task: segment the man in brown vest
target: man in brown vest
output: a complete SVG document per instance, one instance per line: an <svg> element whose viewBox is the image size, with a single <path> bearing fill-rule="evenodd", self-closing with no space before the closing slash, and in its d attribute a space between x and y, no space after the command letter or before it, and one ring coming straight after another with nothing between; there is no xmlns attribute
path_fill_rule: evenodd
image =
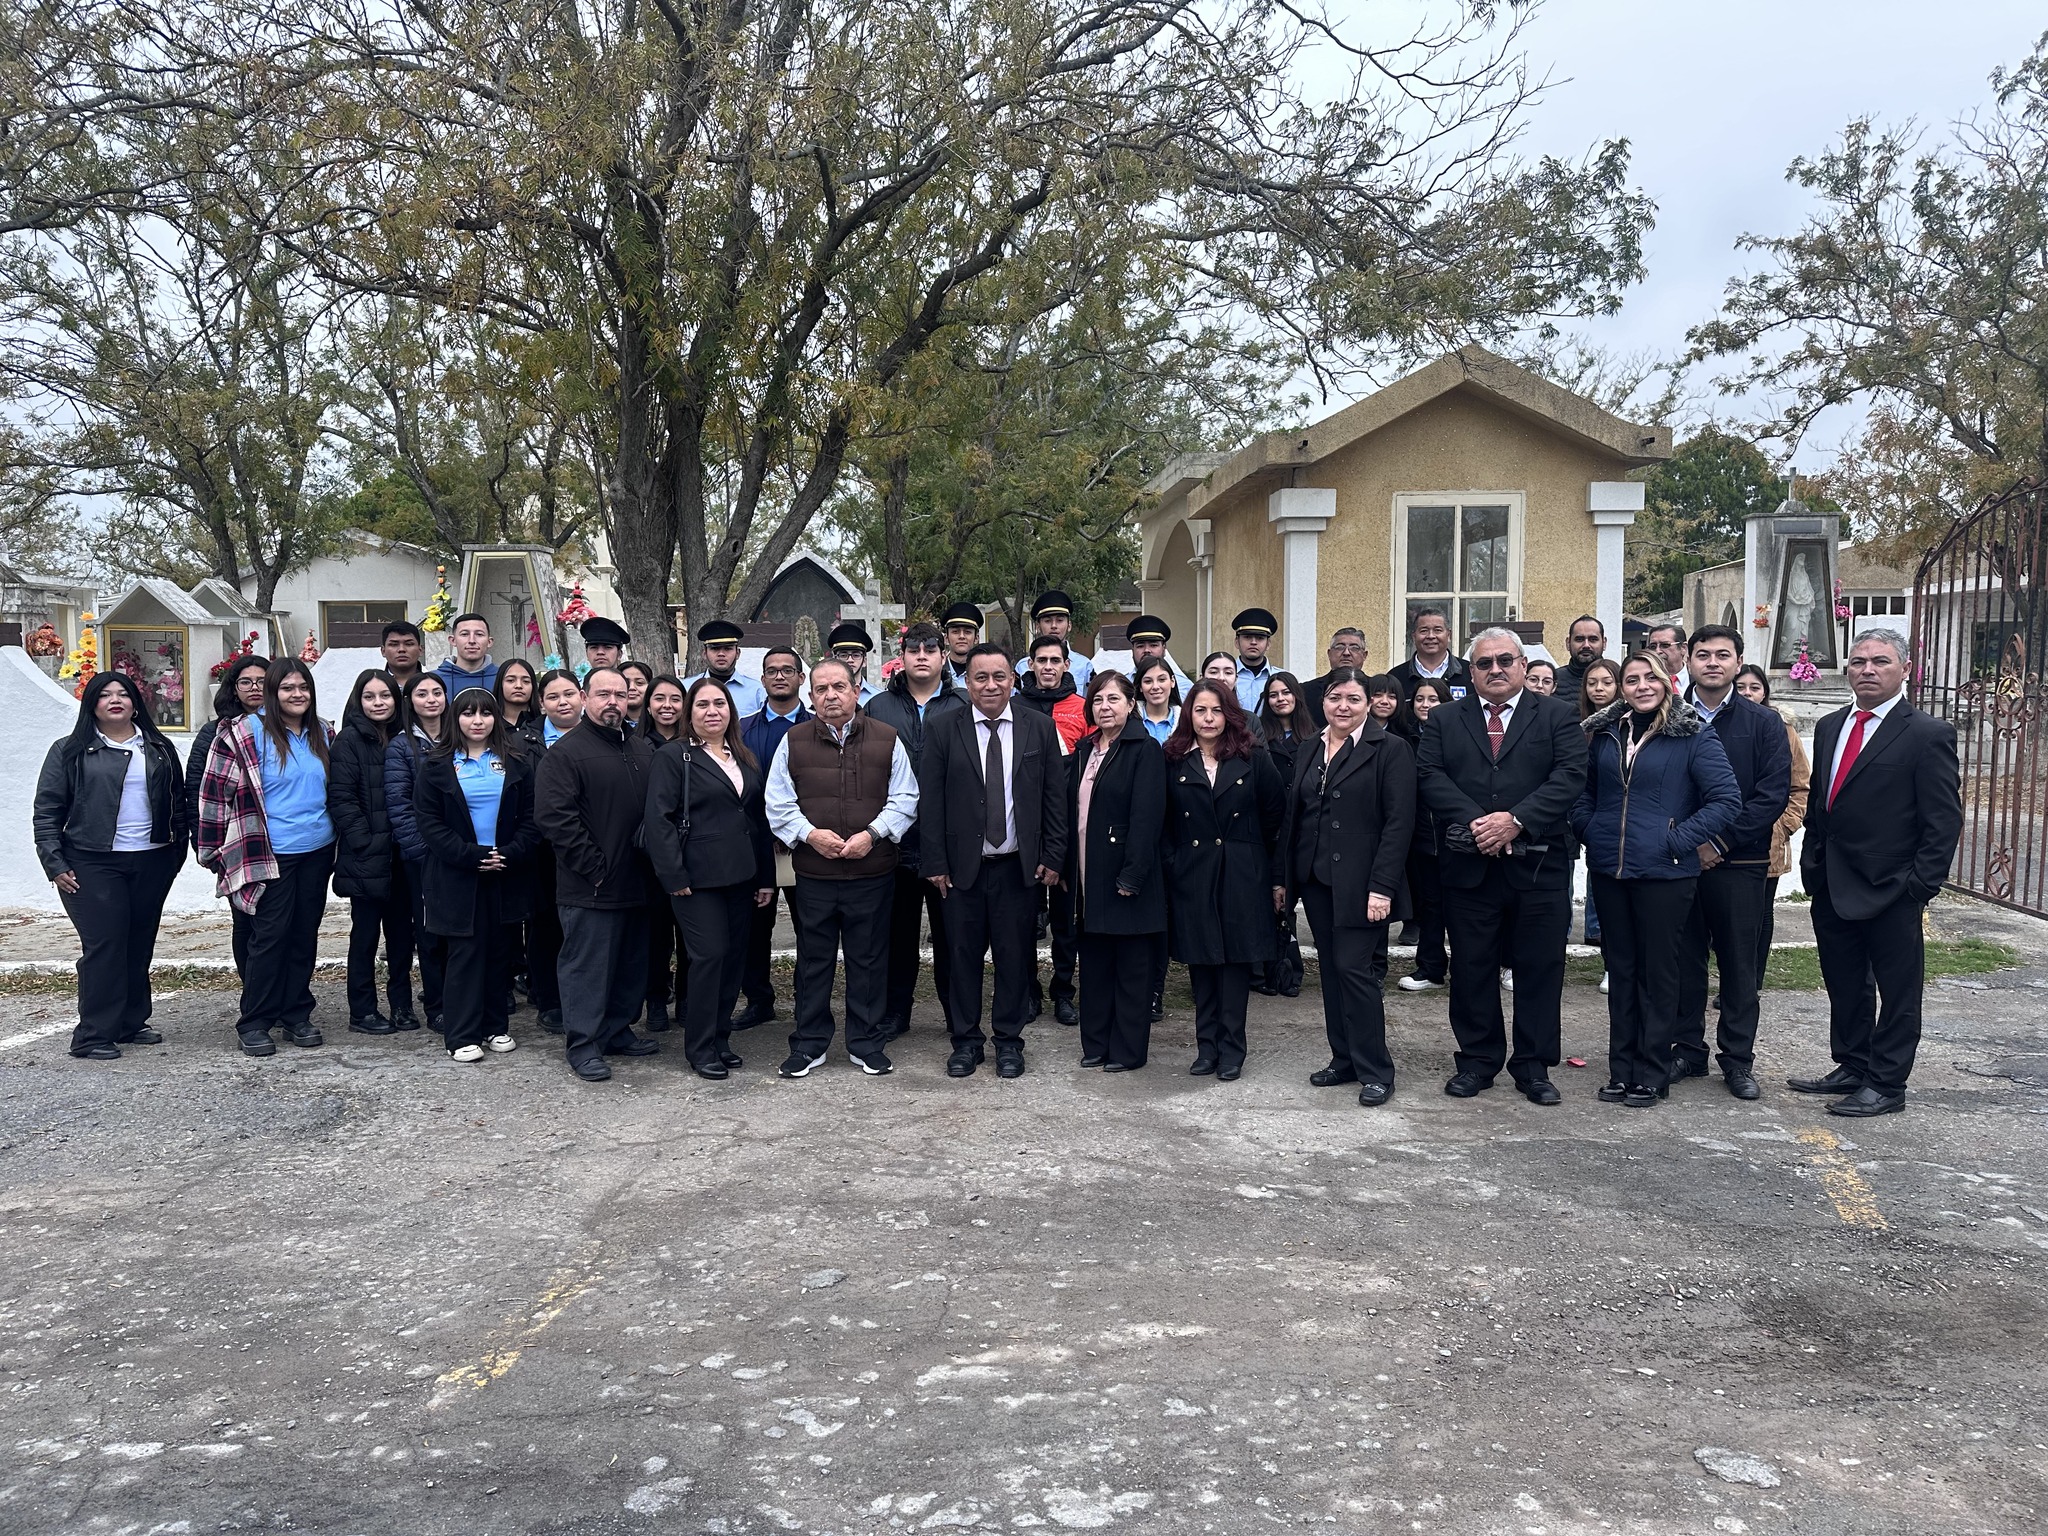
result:
<svg viewBox="0 0 2048 1536"><path fill-rule="evenodd" d="M883 1049L887 942L899 843L918 818L918 784L907 753L892 728L858 713L857 685L850 666L827 656L810 668L812 719L791 728L777 748L767 776L766 808L772 835L792 849L797 945L794 1026L781 1076L799 1079L824 1062L834 1029L830 997L839 955L844 952L847 1051L851 1060L870 1076L888 1073L893 1067Z"/></svg>

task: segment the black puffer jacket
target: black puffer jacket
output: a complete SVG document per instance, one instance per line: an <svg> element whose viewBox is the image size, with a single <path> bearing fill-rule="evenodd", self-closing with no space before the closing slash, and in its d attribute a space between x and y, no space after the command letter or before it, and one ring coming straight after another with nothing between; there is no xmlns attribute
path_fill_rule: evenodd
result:
<svg viewBox="0 0 2048 1536"><path fill-rule="evenodd" d="M328 775L328 807L338 846L332 886L337 895L381 899L389 895L394 851L385 786L386 745L376 727L358 714L349 715L331 745Z"/></svg>

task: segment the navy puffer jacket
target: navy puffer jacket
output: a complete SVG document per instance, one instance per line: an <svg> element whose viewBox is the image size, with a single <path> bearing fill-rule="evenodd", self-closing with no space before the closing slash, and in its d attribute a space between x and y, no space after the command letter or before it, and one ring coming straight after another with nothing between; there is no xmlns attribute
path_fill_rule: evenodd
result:
<svg viewBox="0 0 2048 1536"><path fill-rule="evenodd" d="M1721 743L1689 705L1677 701L1663 727L1639 745L1632 765L1625 752L1631 714L1627 701L1619 700L1584 721L1588 742L1587 783L1572 811L1572 827L1586 846L1590 870L1622 879L1679 879L1699 876L1698 846L1725 833L1741 811L1742 795Z"/></svg>

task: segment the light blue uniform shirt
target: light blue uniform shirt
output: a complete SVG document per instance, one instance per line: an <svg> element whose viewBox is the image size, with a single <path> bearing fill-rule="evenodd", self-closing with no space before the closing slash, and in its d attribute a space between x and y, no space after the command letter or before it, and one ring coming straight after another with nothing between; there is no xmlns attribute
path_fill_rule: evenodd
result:
<svg viewBox="0 0 2048 1536"><path fill-rule="evenodd" d="M257 734L265 819L273 852L279 855L305 854L325 847L336 839L327 808L327 775L325 765L311 751L304 732L292 734L283 763L279 760L269 733L259 727Z"/></svg>
<svg viewBox="0 0 2048 1536"><path fill-rule="evenodd" d="M550 748L567 733L556 726L552 720L543 718L543 734L544 748Z"/></svg>
<svg viewBox="0 0 2048 1536"><path fill-rule="evenodd" d="M1241 708L1249 715L1256 716L1262 705L1265 688L1274 672L1269 663L1262 671L1250 672L1240 659L1236 681L1236 695Z"/></svg>
<svg viewBox="0 0 2048 1536"><path fill-rule="evenodd" d="M1153 740L1163 746L1177 725L1180 715L1180 708L1175 706L1170 709L1168 719L1164 721L1155 721L1144 715L1141 707L1138 717L1143 727Z"/></svg>
<svg viewBox="0 0 2048 1536"><path fill-rule="evenodd" d="M758 679L736 671L730 679L721 679L731 697L738 717L742 719L765 708L767 701L765 687ZM683 679L685 692L699 680L710 675L707 670Z"/></svg>
<svg viewBox="0 0 2048 1536"><path fill-rule="evenodd" d="M486 750L479 758L471 758L467 752L458 751L453 759L458 783L469 811L477 845L488 848L495 846L500 806L505 784L504 765L495 753Z"/></svg>

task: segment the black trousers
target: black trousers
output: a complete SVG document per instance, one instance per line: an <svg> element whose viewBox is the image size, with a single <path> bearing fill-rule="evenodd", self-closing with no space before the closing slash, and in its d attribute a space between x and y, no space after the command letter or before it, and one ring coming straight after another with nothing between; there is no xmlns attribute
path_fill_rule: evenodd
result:
<svg viewBox="0 0 2048 1536"><path fill-rule="evenodd" d="M1042 1011L1045 994L1038 975L1035 950L1035 915L1041 904L1048 915L1050 959L1050 995L1055 1002L1075 999L1077 995L1078 933L1074 893L1069 889L1055 887L1037 887L1043 893L1034 907L1034 950L1029 980L1030 1014L1035 1015ZM1164 977L1165 951L1161 948L1157 968Z"/></svg>
<svg viewBox="0 0 2048 1536"><path fill-rule="evenodd" d="M1326 1030L1332 1066L1352 1071L1361 1083L1394 1084L1395 1068L1386 1040L1383 985L1388 965L1389 923L1358 926L1339 925L1332 888L1310 879L1302 884L1300 893L1319 952L1319 971Z"/></svg>
<svg viewBox="0 0 2048 1536"><path fill-rule="evenodd" d="M518 924L504 920L503 877L484 874L478 880L470 935L446 937L444 1044L449 1051L509 1033L509 997L519 934Z"/></svg>
<svg viewBox="0 0 2048 1536"><path fill-rule="evenodd" d="M1165 948L1165 934L1124 935L1091 933L1083 925L1077 937L1079 1035L1084 1058L1099 1058L1128 1067L1143 1066L1148 1059L1150 1030L1149 983L1156 954ZM1002 986L998 972L998 995Z"/></svg>
<svg viewBox="0 0 2048 1536"><path fill-rule="evenodd" d="M317 958L318 935L336 850L332 843L310 853L278 855L279 877L267 883L251 917L248 957L243 977L238 1034L262 1033L279 1026L300 1027L309 1022L316 1006L310 983Z"/></svg>
<svg viewBox="0 0 2048 1536"><path fill-rule="evenodd" d="M532 910L526 923L524 948L529 994L537 1012L561 1011L561 1005L558 965L563 936L556 904L557 878L552 850L544 845L533 859Z"/></svg>
<svg viewBox="0 0 2048 1536"><path fill-rule="evenodd" d="M1248 1051L1246 1025L1252 967L1239 964L1208 965L1191 964L1188 968L1192 988L1199 1059L1212 1059L1223 1070L1241 1070Z"/></svg>
<svg viewBox="0 0 2048 1536"><path fill-rule="evenodd" d="M1721 865L1700 875L1695 900L1681 936L1681 965L1678 1019L1672 1052L1700 1068L1706 1064L1705 1013L1708 997L1708 956L1711 949L1718 967L1720 1002L1717 1035L1719 1069L1753 1072L1755 1043L1759 1025L1762 972L1756 967L1760 941L1769 912L1768 882L1761 865L1735 866Z"/></svg>
<svg viewBox="0 0 2048 1536"><path fill-rule="evenodd" d="M1812 918L1822 975L1830 1000L1831 1054L1838 1065L1862 1076L1867 1085L1887 1094L1903 1092L1915 1061L1921 1032L1924 983L1923 907L1904 896L1872 918L1851 921L1838 915L1824 888L1812 893ZM1877 1004L1873 1010L1870 989L1874 978Z"/></svg>
<svg viewBox="0 0 2048 1536"><path fill-rule="evenodd" d="M951 955L951 1038L956 1048L984 1043L982 1026L985 960L992 952L995 976L990 1028L999 1049L1021 1048L1036 981L1035 930L1039 882L1027 879L1018 854L983 860L971 890L954 883L947 897L945 922Z"/></svg>
<svg viewBox="0 0 2048 1536"><path fill-rule="evenodd" d="M644 906L610 909L557 906L564 937L558 961L567 1060L572 1066L600 1058L608 1048L631 1034L631 1022L643 1004L646 978L647 910Z"/></svg>
<svg viewBox="0 0 2048 1536"><path fill-rule="evenodd" d="M944 917L945 902L933 885L916 873L899 867L895 872L888 943L886 1017L893 1021L908 1022L913 1008L915 986L920 965L920 916L928 922L933 954L932 968L935 989L944 1015L951 1020L951 959L947 944Z"/></svg>
<svg viewBox="0 0 2048 1536"><path fill-rule="evenodd" d="M413 1012L412 972L414 937L411 893L407 885L403 861L393 855L391 885L383 897L352 896L346 982L350 1018L365 1018L377 1012L376 959L381 938L386 956L385 998L391 1017Z"/></svg>
<svg viewBox="0 0 2048 1536"><path fill-rule="evenodd" d="M835 1029L831 1006L834 977L844 952L845 1044L851 1055L865 1056L884 1045L882 1022L886 996L888 927L895 879L893 871L849 880L835 880L799 875L794 889L794 909L797 915L797 958L794 1025L790 1038L791 1053L813 1058L826 1054Z"/></svg>
<svg viewBox="0 0 2048 1536"><path fill-rule="evenodd" d="M688 987L689 964L686 946L682 944L679 924L668 904L675 899L671 896L660 902L650 904L648 919L649 941L645 1001L649 1015L657 1004L666 1010L673 1001L679 1013Z"/></svg>
<svg viewBox="0 0 2048 1536"><path fill-rule="evenodd" d="M175 845L135 852L72 851L70 864L79 884L78 892L59 895L79 937L82 950L77 964L79 1018L69 1048L77 1054L99 1044L117 1044L133 1040L153 1014L150 974L163 908L183 860L183 846Z"/></svg>
<svg viewBox="0 0 2048 1536"><path fill-rule="evenodd" d="M1411 848L1407 868L1411 902L1419 932L1414 974L1439 983L1448 978L1443 899L1439 859L1434 853Z"/></svg>
<svg viewBox="0 0 2048 1536"><path fill-rule="evenodd" d="M231 951L238 977L246 976L247 970L251 918L230 902L229 909L231 921Z"/></svg>
<svg viewBox="0 0 2048 1536"><path fill-rule="evenodd" d="M1560 1059L1561 1001L1571 909L1569 882L1551 888L1519 889L1510 881L1506 857L1491 861L1475 887L1443 887L1445 919L1451 953L1449 1015L1457 1045L1456 1070L1491 1082L1504 1065L1518 1084L1544 1080ZM1514 970L1513 1041L1510 1049L1498 972L1503 966Z"/></svg>
<svg viewBox="0 0 2048 1536"><path fill-rule="evenodd" d="M685 1054L692 1064L702 1066L719 1064L728 1047L730 1023L740 990L753 923L755 886L747 882L732 887L693 889L688 897L670 896L674 922L683 942L687 972L696 982L685 993L683 1020Z"/></svg>
<svg viewBox="0 0 2048 1536"><path fill-rule="evenodd" d="M744 996L751 1007L773 1007L775 1003L771 965L777 906L772 901L767 907L753 909L742 983ZM789 912L793 927L800 924L793 888L781 888L778 893L781 902Z"/></svg>
<svg viewBox="0 0 2048 1536"><path fill-rule="evenodd" d="M1598 900L1609 984L1610 1081L1658 1090L1668 1084L1673 1041L1678 1033L1681 960L1679 936L1695 901L1698 879L1620 879L1595 872L1590 878ZM1519 970L1516 979L1518 996L1522 984Z"/></svg>
<svg viewBox="0 0 2048 1536"><path fill-rule="evenodd" d="M405 860L404 864L412 908L415 944L420 970L420 1005L430 1019L443 1013L445 994L446 940L426 929L424 909L424 861Z"/></svg>

